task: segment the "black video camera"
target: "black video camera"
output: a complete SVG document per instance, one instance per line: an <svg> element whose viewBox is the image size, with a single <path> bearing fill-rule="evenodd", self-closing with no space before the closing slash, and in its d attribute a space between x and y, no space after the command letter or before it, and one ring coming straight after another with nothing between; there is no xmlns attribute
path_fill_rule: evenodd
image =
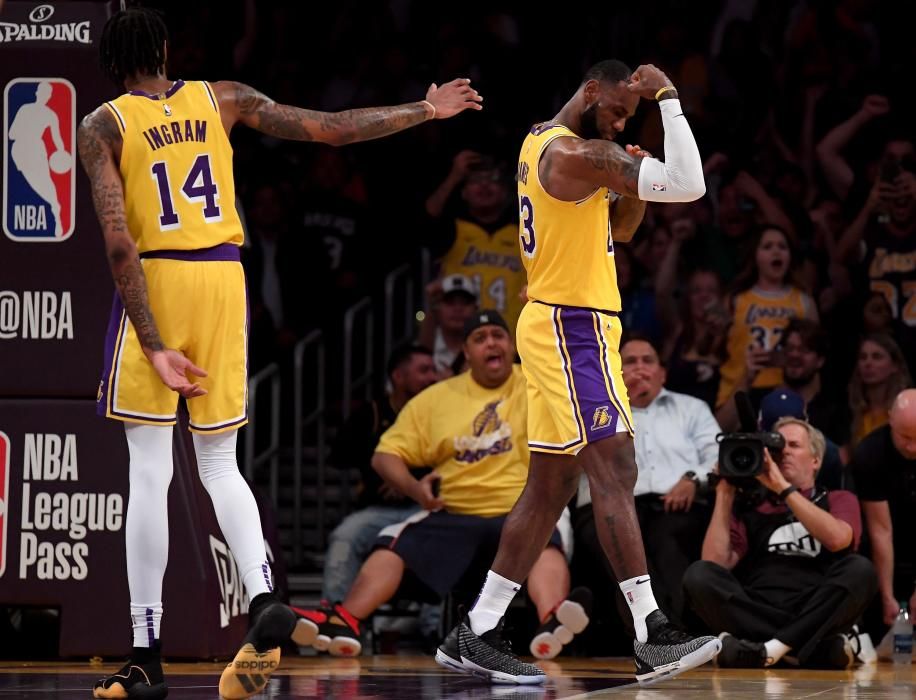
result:
<svg viewBox="0 0 916 700"><path fill-rule="evenodd" d="M761 486L754 477L760 474L764 467L764 449L768 449L774 460L778 461L786 442L779 432L766 432L757 430L757 421L749 398L745 392L738 391L734 397L742 428L742 432L723 433L717 436L719 447L718 475L742 491L750 495L760 490Z"/></svg>
<svg viewBox="0 0 916 700"><path fill-rule="evenodd" d="M782 435L776 432L737 432L720 434L717 438L719 445L719 475L733 483L732 479L739 479L744 480L755 477L763 471L764 459L764 448L768 449L775 460L778 460L779 454L785 446L785 441Z"/></svg>

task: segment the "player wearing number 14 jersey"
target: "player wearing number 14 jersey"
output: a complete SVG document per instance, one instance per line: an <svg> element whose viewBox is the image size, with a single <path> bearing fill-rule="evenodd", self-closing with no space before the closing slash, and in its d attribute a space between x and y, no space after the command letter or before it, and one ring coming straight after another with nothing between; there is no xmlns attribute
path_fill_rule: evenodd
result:
<svg viewBox="0 0 916 700"><path fill-rule="evenodd" d="M187 399L199 472L248 593L250 630L233 662L223 671L219 688L222 698L246 698L263 690L280 660L280 646L295 628L295 614L274 596L256 502L235 463L236 431L246 422L247 350L245 282L238 252L244 236L236 210L229 133L238 122L274 137L338 145L385 136L433 118L447 118L469 108L479 109L480 98L465 78L429 88L425 100L397 106L324 113L278 104L243 83L172 81L165 77L167 38L164 20L151 10L136 8L115 13L106 24L100 42L102 69L127 92L86 116L78 130L78 149L89 180L117 292L106 344L105 368L99 393L99 412L124 422L130 457L130 494L125 525L127 569L133 627L133 651L125 667L94 684L93 695L99 698L161 698L168 694L159 658L162 584L168 553L167 494L172 472L172 431L179 394Z"/></svg>

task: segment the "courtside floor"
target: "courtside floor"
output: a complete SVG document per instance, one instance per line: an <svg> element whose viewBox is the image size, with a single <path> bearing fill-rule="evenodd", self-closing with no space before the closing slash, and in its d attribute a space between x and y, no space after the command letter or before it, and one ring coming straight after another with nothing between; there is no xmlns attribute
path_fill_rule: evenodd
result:
<svg viewBox="0 0 916 700"><path fill-rule="evenodd" d="M916 699L916 667L879 663L844 672L822 672L791 669L766 670L720 670L711 665L650 688L639 688L633 681L630 659L589 659L565 658L541 664L550 676L544 689L485 685L476 679L447 672L426 656L367 656L356 659L286 656L267 690L256 698L279 700L297 698L326 698L330 700L423 700L431 699L470 700L497 698L525 700L585 698L610 698L648 700L710 700L717 697L730 700L791 698L825 700ZM91 685L94 680L118 668L119 664L24 662L0 662L0 698L49 699L91 698ZM170 663L165 665L170 688L169 699L218 700L217 684L222 663Z"/></svg>

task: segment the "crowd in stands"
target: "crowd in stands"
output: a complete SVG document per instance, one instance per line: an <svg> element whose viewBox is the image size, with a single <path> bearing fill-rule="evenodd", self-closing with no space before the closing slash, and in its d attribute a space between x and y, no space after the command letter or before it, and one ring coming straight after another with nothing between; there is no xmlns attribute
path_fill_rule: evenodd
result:
<svg viewBox="0 0 916 700"><path fill-rule="evenodd" d="M359 507L332 535L325 581L330 612L359 644L359 620L395 593L406 565L440 597L461 577L450 569L426 572L387 543L370 556L379 529L429 508L491 516L485 508L449 508L453 485L442 473L442 494L432 494L433 476L410 477L407 467L436 467L448 460L437 451L450 438L433 426L438 410L457 411L453 374L481 406L465 407L469 420L483 415L482 431L499 430L499 418L486 418L486 388L475 385L489 361L468 351L468 325L481 310L497 310L510 347L524 297L513 168L529 125L551 118L590 64L605 57L658 65L673 79L703 155L708 194L693 204L652 204L633 243L614 245L626 338L620 352L637 430L637 503L656 597L679 624L731 634L722 655L724 664L762 666L788 659L807 666L840 667L855 635L868 630L876 643L903 604L916 606L916 395L910 389L916 365L916 157L912 121L903 108L914 46L897 4L854 0L632 4L559 32L553 12L511 12L512 3L473 3L450 9L418 2L348 3L332 8L234 0L235 13L196 5L166 12L176 38L172 74L193 78L230 73L279 99L329 110L419 100L430 82L466 74L485 97L483 112L349 149L279 143L249 132L234 138L241 208L246 222L253 367L282 357L311 328L323 328L336 343L343 309L377 288L385 272L427 247L440 262L438 279L427 289L429 313L417 331L418 346L395 355L388 366L388 391L341 428L336 459L366 473ZM571 505L575 555L545 564L567 572L546 587L533 577L528 592L544 625L572 587L584 583L596 591L594 618L583 647L592 654L623 651L612 642L630 616L615 612L615 578L597 544L586 486ZM768 494L760 503L737 505L733 485L715 478L718 434L739 429L736 393L747 392L764 428L782 432L788 445L761 480ZM662 131L656 108L644 103L619 140L661 155ZM510 426L518 461L504 468L524 470L523 423ZM377 478L378 454L399 454L396 479L383 464ZM211 23L225 30L182 41L182 33ZM491 476L472 485L481 504L494 487ZM415 430L398 427L404 406ZM356 575L362 561L382 574ZM473 428L451 426L451 438Z"/></svg>

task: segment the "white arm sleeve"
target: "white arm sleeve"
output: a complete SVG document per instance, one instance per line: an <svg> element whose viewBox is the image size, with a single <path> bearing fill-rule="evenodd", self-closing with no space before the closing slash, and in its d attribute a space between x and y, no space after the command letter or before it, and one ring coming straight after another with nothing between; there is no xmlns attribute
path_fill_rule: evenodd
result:
<svg viewBox="0 0 916 700"><path fill-rule="evenodd" d="M665 159L664 163L654 158L642 158L638 180L638 195L641 200L659 202L687 202L696 200L703 196L706 191L701 157L694 138L678 99L666 99L659 102L665 136L664 141Z"/></svg>

